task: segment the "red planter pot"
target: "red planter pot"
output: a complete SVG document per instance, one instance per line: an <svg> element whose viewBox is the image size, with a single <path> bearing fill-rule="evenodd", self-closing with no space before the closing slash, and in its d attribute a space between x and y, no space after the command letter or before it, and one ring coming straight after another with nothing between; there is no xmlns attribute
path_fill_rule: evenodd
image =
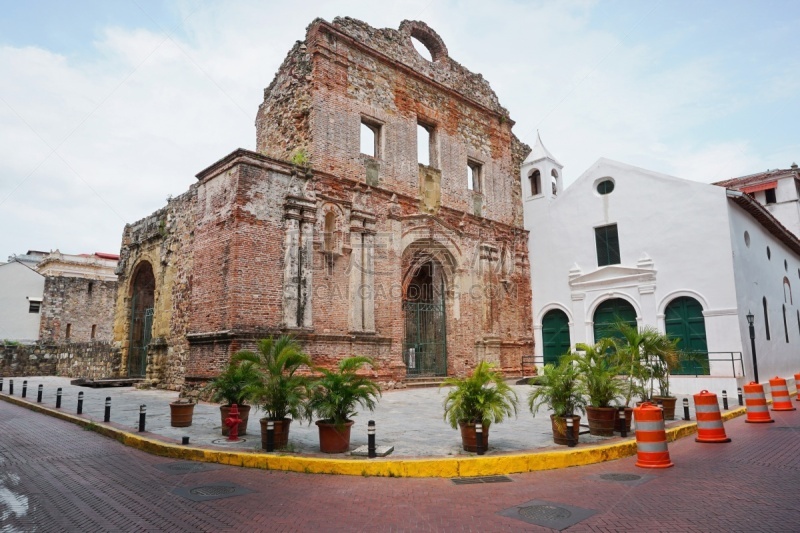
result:
<svg viewBox="0 0 800 533"><path fill-rule="evenodd" d="M290 426L292 419L288 418L284 418L285 419L271 420L274 424L274 438L273 442L275 450L287 447ZM267 424L270 420L266 418L262 418L259 420L261 428L261 433L262 449L267 449Z"/></svg>
<svg viewBox="0 0 800 533"><path fill-rule="evenodd" d="M315 422L319 429L320 451L324 453L343 453L349 451L351 426L355 423L352 420L339 425L323 420Z"/></svg>
<svg viewBox="0 0 800 533"><path fill-rule="evenodd" d="M468 452L477 453L477 435L474 423L459 422L463 449ZM483 429L483 449L484 451L488 450L489 426L484 424Z"/></svg>

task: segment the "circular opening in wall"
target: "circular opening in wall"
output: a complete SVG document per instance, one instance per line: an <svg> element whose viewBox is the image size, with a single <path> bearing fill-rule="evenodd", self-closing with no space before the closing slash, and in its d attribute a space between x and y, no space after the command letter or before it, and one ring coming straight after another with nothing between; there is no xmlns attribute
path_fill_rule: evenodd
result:
<svg viewBox="0 0 800 533"><path fill-rule="evenodd" d="M419 55L431 63L433 60L433 56L431 50L422 42L416 37L412 36L411 38L412 44L415 49Z"/></svg>
<svg viewBox="0 0 800 533"><path fill-rule="evenodd" d="M768 259L772 260L771 259L771 251L769 246L767 246L766 251Z"/></svg>
<svg viewBox="0 0 800 533"><path fill-rule="evenodd" d="M615 185L613 180L609 179L604 179L598 183L596 187L598 194L602 195L606 195L611 193L614 189Z"/></svg>
<svg viewBox="0 0 800 533"><path fill-rule="evenodd" d="M749 248L750 246L750 236L748 231L745 231L744 234L744 241L747 247Z"/></svg>

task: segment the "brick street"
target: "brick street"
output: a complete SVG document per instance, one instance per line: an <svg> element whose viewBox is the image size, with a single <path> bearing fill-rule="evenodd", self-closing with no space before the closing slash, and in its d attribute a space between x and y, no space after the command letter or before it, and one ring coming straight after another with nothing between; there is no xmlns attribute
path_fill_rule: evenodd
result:
<svg viewBox="0 0 800 533"><path fill-rule="evenodd" d="M795 493L800 479L800 412L772 412L775 424L745 424L743 416L726 423L726 431L733 440L731 444L698 444L690 437L669 444L674 467L662 470L635 468L633 458L584 467L507 476L513 481L501 483L458 485L447 479L400 479L315 475L244 469L217 465L203 465L194 473L168 471L177 461L148 455L82 428L0 401L0 531L274 531L511 530L552 531L499 513L531 506L532 499L557 507L570 506L596 511L568 531L798 531L800 500ZM228 486L251 491L241 495L198 502L176 493L182 488L201 495L234 491ZM607 481L599 476L612 473L645 476L639 481Z"/></svg>

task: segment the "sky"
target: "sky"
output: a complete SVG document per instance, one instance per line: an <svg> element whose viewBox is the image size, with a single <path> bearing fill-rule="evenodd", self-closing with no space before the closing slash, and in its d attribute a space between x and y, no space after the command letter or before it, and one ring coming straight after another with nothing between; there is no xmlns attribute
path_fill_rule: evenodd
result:
<svg viewBox="0 0 800 533"><path fill-rule="evenodd" d="M0 0L0 261L30 249L68 253L119 252L123 227L148 215L196 182L195 174L237 148L255 149L255 112L283 58L314 18L355 17L375 27L397 28L403 19L426 21L442 37L452 58L487 79L516 123L513 130L522 141L533 145L538 130L546 147L562 163L567 186L601 156L703 183L800 164L800 3L790 0L619 1L429 0L401 2L307 0L302 3L234 0L218 1L77 0L73 2Z"/></svg>

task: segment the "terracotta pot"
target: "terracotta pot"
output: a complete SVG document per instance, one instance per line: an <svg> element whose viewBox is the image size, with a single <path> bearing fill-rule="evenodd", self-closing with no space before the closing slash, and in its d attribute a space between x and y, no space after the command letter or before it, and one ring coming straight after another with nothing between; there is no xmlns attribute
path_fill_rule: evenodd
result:
<svg viewBox="0 0 800 533"><path fill-rule="evenodd" d="M247 405L238 405L239 415L241 421L238 428L238 434L240 437L247 434L247 426L250 409L251 406ZM229 417L230 406L220 406L221 418L221 427L223 436L228 436L229 432L229 428L225 425L224 421Z"/></svg>
<svg viewBox="0 0 800 533"><path fill-rule="evenodd" d="M193 417L193 411L195 403L191 402L177 401L170 403L170 418L172 427L187 427L191 426Z"/></svg>
<svg viewBox="0 0 800 533"><path fill-rule="evenodd" d="M625 415L625 423L624 428L626 432L630 435L632 417L633 415L633 408L627 407L618 407L616 410L616 418L615 420L614 431L621 433L623 430L623 423L619 416L619 411L624 409Z"/></svg>
<svg viewBox="0 0 800 533"><path fill-rule="evenodd" d="M275 449L285 448L287 446L290 426L292 419L288 418L272 420L274 424L274 429L273 444ZM261 433L262 449L267 450L267 424L270 419L262 418L259 420L261 428Z"/></svg>
<svg viewBox="0 0 800 533"><path fill-rule="evenodd" d="M554 415L550 415L554 441L556 444L565 445L569 445L569 439L567 438L566 425L566 417L557 417ZM581 417L578 415L572 415L573 425L572 431L573 435L573 442L578 443L580 428L580 421Z"/></svg>
<svg viewBox="0 0 800 533"><path fill-rule="evenodd" d="M675 420L675 408L677 400L677 397L672 397L654 396L652 399L655 404L661 403L665 420Z"/></svg>
<svg viewBox="0 0 800 533"><path fill-rule="evenodd" d="M343 453L349 450L350 440L350 431L354 421L348 421L343 424L339 425L323 420L316 421L319 431L320 451L324 453Z"/></svg>
<svg viewBox="0 0 800 533"><path fill-rule="evenodd" d="M468 452L477 453L477 436L474 423L459 422L463 449ZM484 424L483 429L483 450L488 451L489 426Z"/></svg>
<svg viewBox="0 0 800 533"><path fill-rule="evenodd" d="M590 435L603 436L613 436L618 412L615 407L599 407L587 406L586 412L589 428Z"/></svg>

